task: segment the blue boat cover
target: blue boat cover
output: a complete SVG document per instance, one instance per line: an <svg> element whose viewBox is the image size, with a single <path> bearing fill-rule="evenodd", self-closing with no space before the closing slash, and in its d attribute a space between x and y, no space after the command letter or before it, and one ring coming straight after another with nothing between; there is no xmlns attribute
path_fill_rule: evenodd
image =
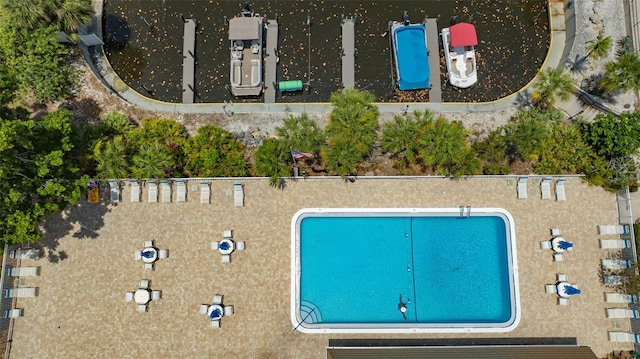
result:
<svg viewBox="0 0 640 359"><path fill-rule="evenodd" d="M420 24L410 24L412 25L402 26L394 30L394 50L396 54L398 73L398 82L400 90L410 90L430 88L429 80L430 72L428 62L427 46L425 35L425 26Z"/></svg>

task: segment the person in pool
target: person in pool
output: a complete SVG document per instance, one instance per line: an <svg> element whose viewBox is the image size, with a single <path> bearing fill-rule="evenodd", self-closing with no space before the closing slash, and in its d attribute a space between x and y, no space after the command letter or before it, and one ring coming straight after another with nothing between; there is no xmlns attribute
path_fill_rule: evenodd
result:
<svg viewBox="0 0 640 359"><path fill-rule="evenodd" d="M398 306L398 309L401 313L404 319L404 320L408 320L405 313L406 313L407 309L407 304L403 302L402 297L402 295L400 294Z"/></svg>

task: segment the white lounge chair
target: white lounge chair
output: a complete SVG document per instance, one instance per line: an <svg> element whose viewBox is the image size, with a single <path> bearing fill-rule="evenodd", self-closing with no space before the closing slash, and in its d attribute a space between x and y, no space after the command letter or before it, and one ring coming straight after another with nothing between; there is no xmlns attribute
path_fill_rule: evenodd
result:
<svg viewBox="0 0 640 359"><path fill-rule="evenodd" d="M162 291L158 290L153 290L151 293L151 299L154 300L158 300L162 298Z"/></svg>
<svg viewBox="0 0 640 359"><path fill-rule="evenodd" d="M149 271L153 271L154 269L154 264L152 263L145 262L143 266L144 270Z"/></svg>
<svg viewBox="0 0 640 359"><path fill-rule="evenodd" d="M164 258L168 258L168 250L166 249L162 249L158 251L158 258L162 259Z"/></svg>
<svg viewBox="0 0 640 359"><path fill-rule="evenodd" d="M550 229L552 237L556 237L561 236L561 232L560 228L552 228Z"/></svg>
<svg viewBox="0 0 640 359"><path fill-rule="evenodd" d="M541 183L541 193L542 199L550 199L551 197L551 178L544 178L542 182Z"/></svg>
<svg viewBox="0 0 640 359"><path fill-rule="evenodd" d="M560 282L564 282L568 281L567 275L563 273L558 273L557 276L557 281Z"/></svg>
<svg viewBox="0 0 640 359"><path fill-rule="evenodd" d="M138 304L137 307L137 311L140 312L146 312L147 310L147 305L145 304Z"/></svg>
<svg viewBox="0 0 640 359"><path fill-rule="evenodd" d="M18 309L14 309L6 310L5 314L5 318L16 318L21 317L23 316L24 310L21 308L16 308Z"/></svg>
<svg viewBox="0 0 640 359"><path fill-rule="evenodd" d="M209 204L210 202L210 188L208 183L206 182L201 182L200 185L200 200L202 204Z"/></svg>
<svg viewBox="0 0 640 359"><path fill-rule="evenodd" d="M134 300L134 292L126 292L125 295L125 300L126 302L130 302Z"/></svg>
<svg viewBox="0 0 640 359"><path fill-rule="evenodd" d="M219 242L215 241L212 241L212 242L211 246L212 250L218 250L219 248Z"/></svg>
<svg viewBox="0 0 640 359"><path fill-rule="evenodd" d="M224 314L225 316L229 316L234 314L234 307L230 305L226 306L224 306L223 311L224 309Z"/></svg>
<svg viewBox="0 0 640 359"><path fill-rule="evenodd" d="M158 190L157 183L152 181L148 182L147 181L148 191L148 202L151 203L157 203L158 201Z"/></svg>
<svg viewBox="0 0 640 359"><path fill-rule="evenodd" d="M153 247L153 241L151 240L145 240L147 241L143 241L143 247L146 248Z"/></svg>
<svg viewBox="0 0 640 359"><path fill-rule="evenodd" d="M526 199L527 197L527 187L526 182L527 184L528 177L520 177L518 181L517 188L518 195L518 199Z"/></svg>
<svg viewBox="0 0 640 359"><path fill-rule="evenodd" d="M211 328L220 328L220 321L218 320L211 320L210 323Z"/></svg>
<svg viewBox="0 0 640 359"><path fill-rule="evenodd" d="M171 187L167 181L163 181L159 184L161 184L162 194L162 202L165 203L170 203L171 201Z"/></svg>
<svg viewBox="0 0 640 359"><path fill-rule="evenodd" d="M600 239L600 247L603 249L618 249L629 248L630 244L628 240L605 239L604 239Z"/></svg>
<svg viewBox="0 0 640 359"><path fill-rule="evenodd" d="M38 276L40 267L8 267L7 272L8 276L13 277L29 277Z"/></svg>
<svg viewBox="0 0 640 359"><path fill-rule="evenodd" d="M140 188L139 183L135 180L131 180L130 183L131 192L130 193L130 200L132 203L136 203L140 202Z"/></svg>
<svg viewBox="0 0 640 359"><path fill-rule="evenodd" d="M605 286L615 286L622 285L625 279L623 276L617 275L604 275L603 278L603 282Z"/></svg>
<svg viewBox="0 0 640 359"><path fill-rule="evenodd" d="M223 233L223 238L228 239L229 239L233 238L233 234L232 230L224 230Z"/></svg>
<svg viewBox="0 0 640 359"><path fill-rule="evenodd" d="M628 309L624 308L606 308L607 318L630 318L637 319L639 315L637 310Z"/></svg>
<svg viewBox="0 0 640 359"><path fill-rule="evenodd" d="M564 306L568 305L568 302L567 298L559 297L558 300L558 305L560 305Z"/></svg>
<svg viewBox="0 0 640 359"><path fill-rule="evenodd" d="M565 187L566 179L560 179L556 182L555 186L556 198L557 201L564 201L566 200L565 191Z"/></svg>
<svg viewBox="0 0 640 359"><path fill-rule="evenodd" d="M140 260L142 258L141 255L141 251L137 250L135 251L134 252L134 259L136 260Z"/></svg>
<svg viewBox="0 0 640 359"><path fill-rule="evenodd" d="M120 189L118 183L114 180L110 180L108 181L110 188L110 200L113 204L120 201Z"/></svg>
<svg viewBox="0 0 640 359"><path fill-rule="evenodd" d="M561 253L555 253L554 256L554 261L559 262L564 260L563 254Z"/></svg>
<svg viewBox="0 0 640 359"><path fill-rule="evenodd" d="M234 203L235 207L243 207L244 205L244 197L243 188L242 184L238 183L234 183Z"/></svg>
<svg viewBox="0 0 640 359"><path fill-rule="evenodd" d="M622 332L610 332L608 333L609 337L609 340L613 342L624 342L639 343L639 339L640 339L638 335L632 333Z"/></svg>
<svg viewBox="0 0 640 359"><path fill-rule="evenodd" d="M217 305L215 304L219 305L221 304L223 299L223 295L219 295L217 294L213 296L212 304Z"/></svg>
<svg viewBox="0 0 640 359"><path fill-rule="evenodd" d="M209 306L204 304L202 304L201 306L200 304L199 313L202 314L207 314L207 313Z"/></svg>
<svg viewBox="0 0 640 359"><path fill-rule="evenodd" d="M630 268L632 263L628 260L616 259L602 259L602 265L603 269L609 269L613 270L618 269L623 269Z"/></svg>
<svg viewBox="0 0 640 359"><path fill-rule="evenodd" d="M32 288L21 288L9 289L5 290L5 298L17 298L36 297L38 294L38 288L30 287Z"/></svg>
<svg viewBox="0 0 640 359"><path fill-rule="evenodd" d="M224 254L222 256L221 254L221 259L222 263L230 263L231 260L230 255Z"/></svg>
<svg viewBox="0 0 640 359"><path fill-rule="evenodd" d="M245 242L243 241L239 241L235 243L235 250L244 250L245 248Z"/></svg>
<svg viewBox="0 0 640 359"><path fill-rule="evenodd" d="M545 285L545 292L548 293L557 293L557 286L553 284L547 284L549 285Z"/></svg>
<svg viewBox="0 0 640 359"><path fill-rule="evenodd" d="M186 193L187 189L186 184L183 180L176 180L177 188L177 202L186 202Z"/></svg>
<svg viewBox="0 0 640 359"><path fill-rule="evenodd" d="M637 298L635 295L622 293L605 293L605 302L614 303L638 303Z"/></svg>
<svg viewBox="0 0 640 359"><path fill-rule="evenodd" d="M10 257L13 259L38 259L40 256L40 250L33 248L29 249L22 249L14 250L10 252Z"/></svg>
<svg viewBox="0 0 640 359"><path fill-rule="evenodd" d="M149 285L149 280L145 279L144 279L140 281L139 286L140 289L147 289Z"/></svg>
<svg viewBox="0 0 640 359"><path fill-rule="evenodd" d="M624 234L629 233L629 229L628 225L598 225L598 231L600 235L613 234Z"/></svg>
<svg viewBox="0 0 640 359"><path fill-rule="evenodd" d="M547 240L545 241L541 241L540 244L540 248L545 250L552 249L552 246L551 241Z"/></svg>

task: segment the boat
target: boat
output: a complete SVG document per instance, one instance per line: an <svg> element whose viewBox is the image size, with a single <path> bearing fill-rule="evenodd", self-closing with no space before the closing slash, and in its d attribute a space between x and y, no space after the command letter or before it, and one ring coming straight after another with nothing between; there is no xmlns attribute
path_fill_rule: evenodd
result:
<svg viewBox="0 0 640 359"><path fill-rule="evenodd" d="M411 24L407 14L405 11L402 22L392 21L390 29L397 78L398 88L403 91L425 89L430 87L429 79L430 73L428 61L428 55L426 29L424 24Z"/></svg>
<svg viewBox="0 0 640 359"><path fill-rule="evenodd" d="M467 23L459 23L442 29L441 34L444 50L447 70L450 84L459 88L468 88L477 83L477 71L475 51L474 47L478 44L476 32L474 25Z"/></svg>
<svg viewBox="0 0 640 359"><path fill-rule="evenodd" d="M263 60L263 18L258 15L252 13L248 5L244 4L240 15L229 20L230 62L230 77L231 91L234 96L259 96L263 90L263 78L262 74Z"/></svg>

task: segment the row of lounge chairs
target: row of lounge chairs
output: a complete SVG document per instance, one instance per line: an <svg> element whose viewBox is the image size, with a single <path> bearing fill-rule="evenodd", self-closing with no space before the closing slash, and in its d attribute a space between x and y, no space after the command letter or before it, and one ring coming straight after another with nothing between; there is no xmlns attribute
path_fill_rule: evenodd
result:
<svg viewBox="0 0 640 359"><path fill-rule="evenodd" d="M208 182L200 182L199 186L192 186L193 191L200 191L200 202L206 204L210 204L210 187ZM167 181L160 181L160 199L162 203L170 203L172 200L172 185ZM176 202L186 202L187 198L187 190L186 181L182 180L175 180L176 184ZM130 194L130 202L135 203L141 202L141 187L137 180L130 180L129 183L131 189ZM244 198L243 185L235 182L233 191L234 201L234 206L239 207L244 206ZM148 192L147 199L149 203L157 203L159 198L158 183L150 181L147 184ZM110 192L110 200L113 204L119 202L121 194L119 184L114 180L109 180Z"/></svg>
<svg viewBox="0 0 640 359"><path fill-rule="evenodd" d="M553 181L551 177L545 177L542 181L540 185L541 191L541 198L544 200L551 200L551 185ZM566 179L562 178L555 181L555 192L557 201L566 201L565 187ZM518 199L526 199L528 195L527 194L527 185L528 177L525 176L518 179L517 189Z"/></svg>

